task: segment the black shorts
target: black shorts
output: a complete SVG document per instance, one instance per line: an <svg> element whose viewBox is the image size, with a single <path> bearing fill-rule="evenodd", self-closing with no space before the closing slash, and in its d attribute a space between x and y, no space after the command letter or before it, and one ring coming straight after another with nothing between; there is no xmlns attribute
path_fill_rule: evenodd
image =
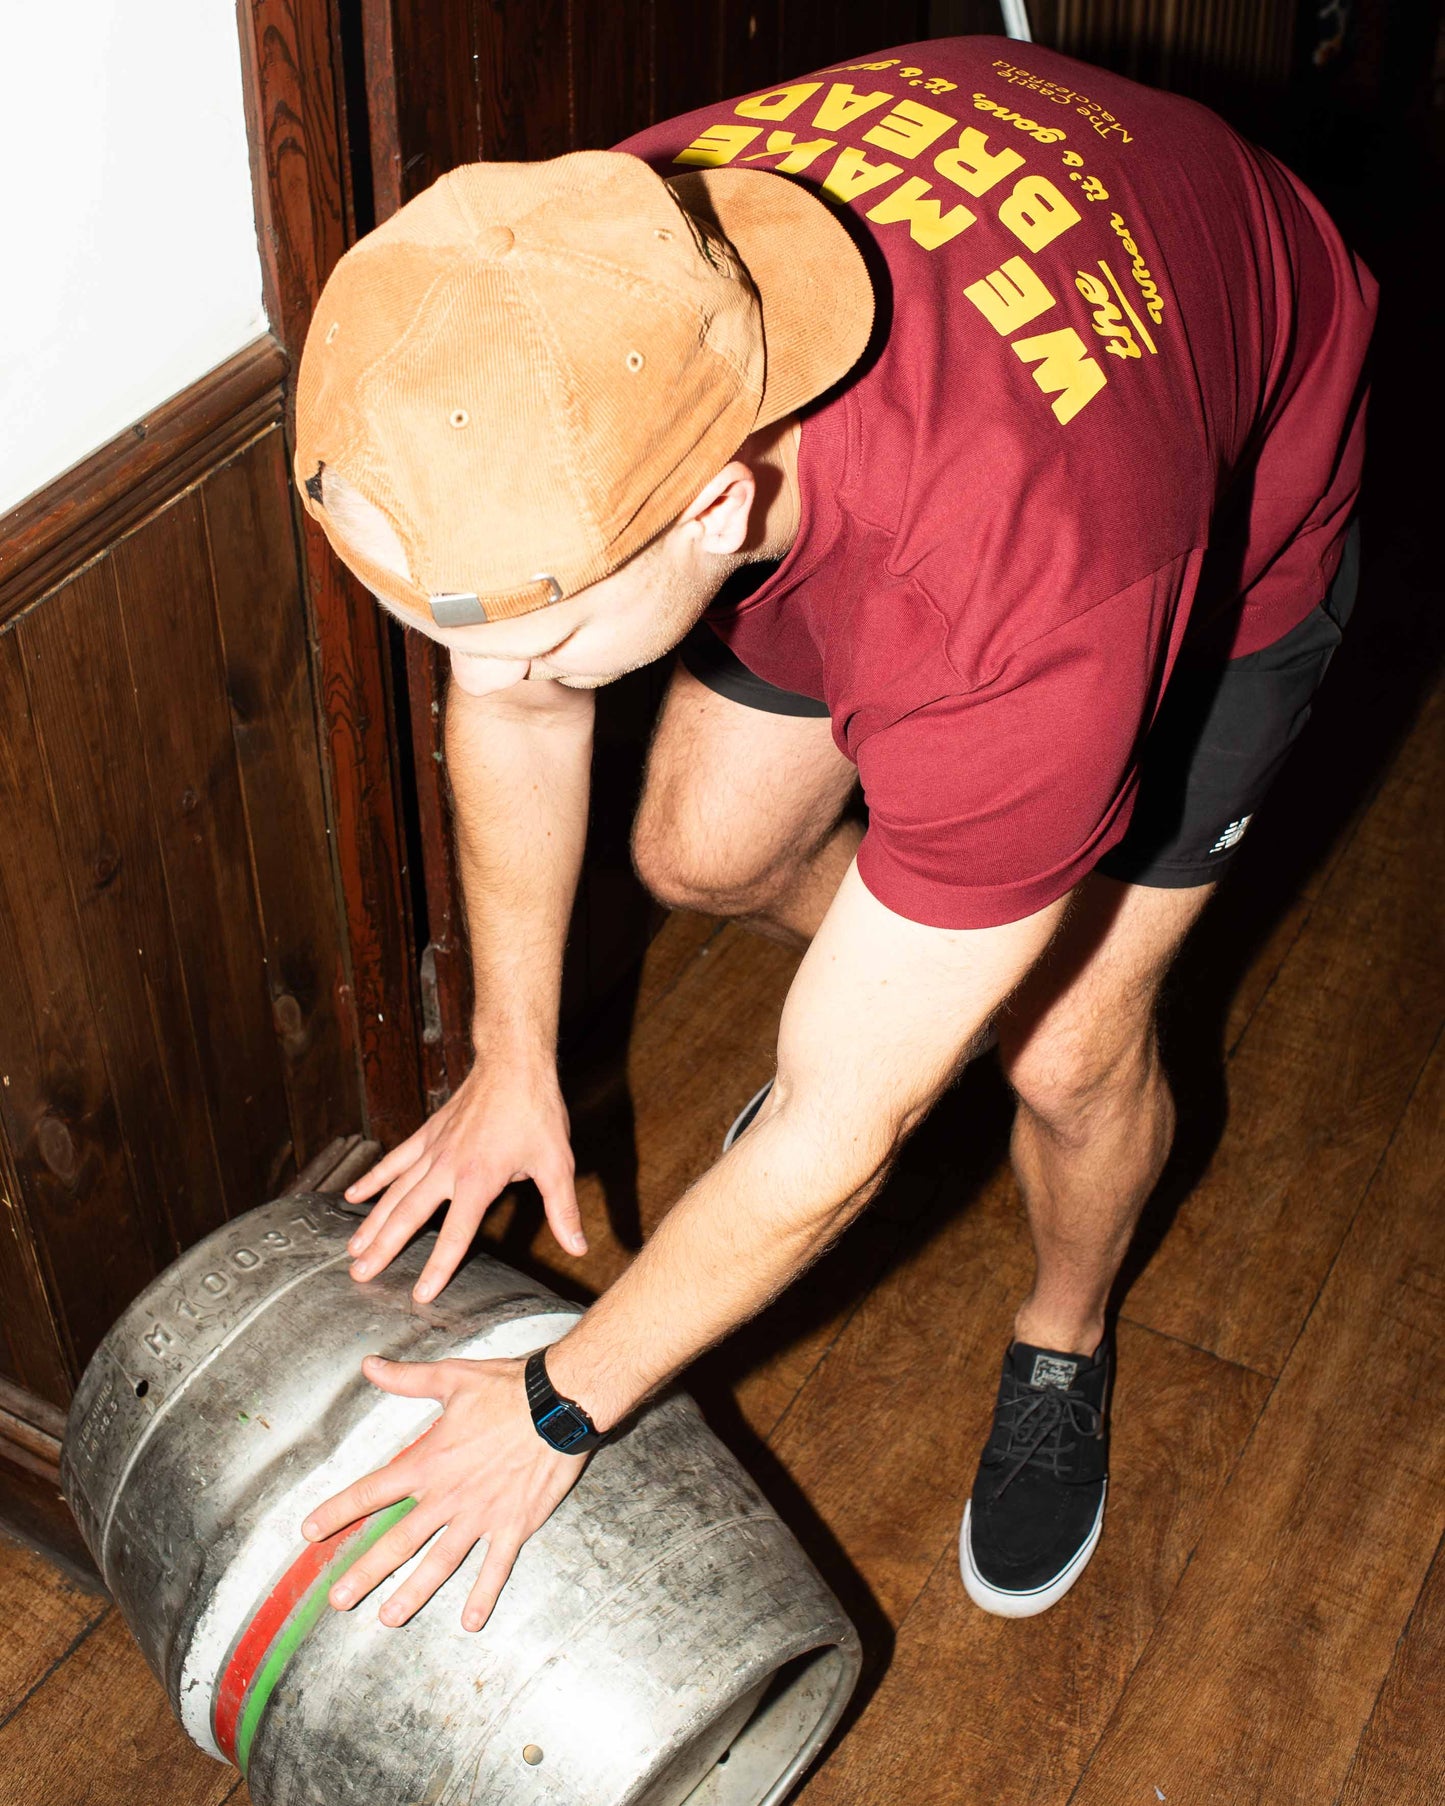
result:
<svg viewBox="0 0 1445 1806"><path fill-rule="evenodd" d="M1103 856L1096 869L1114 879L1157 888L1182 888L1213 882L1223 872L1310 713L1311 704L1354 605L1359 569L1358 524L1349 531L1338 573L1321 605L1279 641L1257 652L1207 668L1177 667L1141 755L1139 794L1124 839ZM748 670L704 622L699 622L679 647L682 664L708 688L745 706L788 716L828 718L826 703L775 687Z"/></svg>

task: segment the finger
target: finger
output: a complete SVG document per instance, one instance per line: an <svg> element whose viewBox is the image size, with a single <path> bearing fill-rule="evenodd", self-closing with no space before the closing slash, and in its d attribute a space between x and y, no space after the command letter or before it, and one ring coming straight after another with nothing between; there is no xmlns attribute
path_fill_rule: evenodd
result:
<svg viewBox="0 0 1445 1806"><path fill-rule="evenodd" d="M442 1536L438 1537L417 1568L387 1600L380 1610L381 1621L389 1626L398 1626L408 1621L455 1572L470 1552L477 1539L476 1534L462 1529L453 1521Z"/></svg>
<svg viewBox="0 0 1445 1806"><path fill-rule="evenodd" d="M360 1256L369 1247L392 1216L396 1207L430 1172L433 1164L429 1155L422 1154L391 1184L372 1208L363 1224L356 1230L348 1244L348 1250L354 1256Z"/></svg>
<svg viewBox="0 0 1445 1806"><path fill-rule="evenodd" d="M450 1397L453 1387L445 1362L400 1362L376 1355L368 1355L362 1361L362 1374L380 1389L396 1395L434 1399L444 1403Z"/></svg>
<svg viewBox="0 0 1445 1806"><path fill-rule="evenodd" d="M302 1534L311 1541L323 1540L374 1512L410 1496L412 1471L409 1463L394 1462L377 1470L322 1503L308 1515L302 1527Z"/></svg>
<svg viewBox="0 0 1445 1806"><path fill-rule="evenodd" d="M452 1182L445 1172L432 1168L408 1190L398 1197L379 1232L351 1267L353 1277L363 1280L373 1277L387 1267L450 1194Z"/></svg>
<svg viewBox="0 0 1445 1806"><path fill-rule="evenodd" d="M510 1575L520 1549L521 1543L494 1535L490 1540L486 1555L463 1612L463 1627L473 1631L480 1630L490 1618L498 1598Z"/></svg>
<svg viewBox="0 0 1445 1806"><path fill-rule="evenodd" d="M558 1242L570 1253L580 1256L586 1253L588 1248L576 1195L574 1175L571 1165L559 1165L555 1168L537 1171L535 1181L542 1195L548 1221Z"/></svg>
<svg viewBox="0 0 1445 1806"><path fill-rule="evenodd" d="M442 1290L468 1252L487 1209L501 1188L503 1181L499 1179L471 1180L464 1189L460 1184L454 1188L453 1200L435 1244L414 1287L413 1296L420 1302L429 1302Z"/></svg>
<svg viewBox="0 0 1445 1806"><path fill-rule="evenodd" d="M353 1607L420 1550L440 1526L438 1516L414 1505L407 1515L394 1525L339 1576L329 1590L328 1599L333 1608L343 1610Z"/></svg>
<svg viewBox="0 0 1445 1806"><path fill-rule="evenodd" d="M368 1170L346 1187L344 1195L351 1201L362 1201L389 1183L410 1164L425 1147L424 1130L418 1130L387 1153Z"/></svg>

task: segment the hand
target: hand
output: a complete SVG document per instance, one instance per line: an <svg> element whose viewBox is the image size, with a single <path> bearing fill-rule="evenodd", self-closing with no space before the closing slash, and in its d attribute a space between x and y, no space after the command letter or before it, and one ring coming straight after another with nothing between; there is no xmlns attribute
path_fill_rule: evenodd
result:
<svg viewBox="0 0 1445 1806"><path fill-rule="evenodd" d="M523 1069L500 1059L495 1066L478 1063L450 1099L424 1125L345 1190L346 1199L357 1203L386 1188L347 1246L353 1256L352 1277L364 1282L384 1270L446 1198L452 1200L436 1243L412 1293L419 1302L428 1302L442 1290L464 1257L487 1210L500 1191L514 1180L530 1178L538 1185L552 1230L564 1250L578 1256L587 1250L575 1194L568 1119L553 1070Z"/></svg>
<svg viewBox="0 0 1445 1806"><path fill-rule="evenodd" d="M554 1451L535 1430L526 1401L523 1360L446 1360L435 1363L400 1363L368 1355L361 1370L372 1383L390 1393L441 1400L444 1412L420 1438L388 1464L325 1502L305 1520L303 1536L315 1542L399 1501L414 1497L416 1504L340 1577L328 1595L332 1607L349 1610L442 1531L418 1567L381 1607L380 1622L392 1627L404 1624L453 1574L481 1538L487 1538L487 1552L462 1614L465 1628L477 1631L485 1624L526 1540L545 1522L575 1483L588 1458Z"/></svg>

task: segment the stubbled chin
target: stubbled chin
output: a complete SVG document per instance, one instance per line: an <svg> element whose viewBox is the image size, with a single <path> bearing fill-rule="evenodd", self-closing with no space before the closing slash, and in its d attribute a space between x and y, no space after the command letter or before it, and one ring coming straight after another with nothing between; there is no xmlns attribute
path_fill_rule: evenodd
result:
<svg viewBox="0 0 1445 1806"><path fill-rule="evenodd" d="M451 655L452 674L459 687L469 694L480 696L513 686L528 677L529 661L503 660L453 651Z"/></svg>

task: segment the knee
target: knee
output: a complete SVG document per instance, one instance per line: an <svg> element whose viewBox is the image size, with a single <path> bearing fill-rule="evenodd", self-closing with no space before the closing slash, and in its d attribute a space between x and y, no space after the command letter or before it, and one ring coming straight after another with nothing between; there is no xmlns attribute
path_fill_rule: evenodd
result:
<svg viewBox="0 0 1445 1806"><path fill-rule="evenodd" d="M1102 1120L1139 1112L1167 1115L1172 1123L1172 1105L1160 1065L1154 1024L1151 1017L1126 1032L1037 1033L1012 1047L1003 1028L1000 1033L1000 1054L1005 1074L1022 1107L1056 1139L1073 1145L1088 1139Z"/></svg>
<svg viewBox="0 0 1445 1806"><path fill-rule="evenodd" d="M769 875L728 846L725 836L696 831L675 814L645 807L640 810L633 829L632 856L637 875L655 899L668 908L681 908L719 916L744 916L765 908L776 890Z"/></svg>

